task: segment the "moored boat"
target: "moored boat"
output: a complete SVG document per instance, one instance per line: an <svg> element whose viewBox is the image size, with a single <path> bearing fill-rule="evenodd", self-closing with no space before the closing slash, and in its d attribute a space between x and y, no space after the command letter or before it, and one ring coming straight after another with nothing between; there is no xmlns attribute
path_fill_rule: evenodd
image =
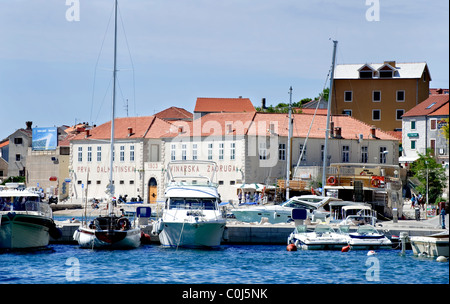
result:
<svg viewBox="0 0 450 304"><path fill-rule="evenodd" d="M193 248L212 247L216 247L220 246L226 223L219 208L220 196L217 189L217 185L213 183L211 179L205 176L195 176L195 183L189 183L185 181L190 178L184 175L181 182L176 180L180 177L173 176L170 169L171 165L178 162L171 162L168 166L168 181L165 193L166 200L163 215L154 226L152 233L159 236L161 245L171 247L189 247ZM215 169L215 163L211 162L204 162L196 161L197 164L203 164ZM206 180L206 183L197 183L198 179Z"/></svg>
<svg viewBox="0 0 450 304"><path fill-rule="evenodd" d="M54 238L60 237L61 232L56 226L52 217L52 211L48 204L41 202L39 195L26 190L8 189L0 190L0 249L24 249L45 247L48 246L50 235Z"/></svg>
<svg viewBox="0 0 450 304"><path fill-rule="evenodd" d="M448 231L442 233L434 234L427 236L412 236L409 238L414 255L425 255L434 257L441 256L449 257L449 235Z"/></svg>
<svg viewBox="0 0 450 304"><path fill-rule="evenodd" d="M318 224L320 225L315 226L313 231L308 231L306 225L298 225L288 238L288 244L294 244L298 249L309 250L341 250L343 246L348 246L348 235L344 234L338 228L334 229L329 225Z"/></svg>

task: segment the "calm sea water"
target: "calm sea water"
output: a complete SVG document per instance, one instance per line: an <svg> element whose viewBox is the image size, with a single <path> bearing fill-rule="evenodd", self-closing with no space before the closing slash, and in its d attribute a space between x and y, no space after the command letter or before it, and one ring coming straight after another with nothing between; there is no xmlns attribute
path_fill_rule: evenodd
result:
<svg viewBox="0 0 450 304"><path fill-rule="evenodd" d="M412 251L406 251L406 256L401 256L399 250L379 250L375 256L367 256L367 251L353 251L346 253L338 251L304 251L288 252L284 245L224 245L218 250L201 250L164 248L158 245L144 245L137 249L131 250L101 251L82 249L75 245L50 245L48 250L29 252L0 252L0 283L51 284L111 284L115 283L130 284L141 283L150 284L177 283L189 284L342 284L449 284L449 263L438 263L433 259L413 257Z"/></svg>

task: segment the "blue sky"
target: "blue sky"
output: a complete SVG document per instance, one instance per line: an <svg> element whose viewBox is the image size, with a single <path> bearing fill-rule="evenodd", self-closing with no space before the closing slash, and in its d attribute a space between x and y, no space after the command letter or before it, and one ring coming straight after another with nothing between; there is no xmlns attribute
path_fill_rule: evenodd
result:
<svg viewBox="0 0 450 304"><path fill-rule="evenodd" d="M368 21L365 14L374 4L367 5L365 0L220 0L119 0L118 76L119 86L116 116L126 116L125 104L128 99L128 116L140 116L151 115L170 106L177 106L193 111L197 97L248 97L256 107L264 97L269 105L289 101L289 87L293 86L293 101L315 96L324 88L331 63L333 40L338 40L337 64L394 61L400 62L427 62L432 76L431 87L449 88L449 2L444 0L434 1L379 0L379 21ZM70 7L65 0L0 0L0 140L25 125L25 121L32 120L35 126L46 127L68 125L84 121L100 124L110 120L112 61L112 20L113 0L79 0L79 21L68 22L66 12Z"/></svg>

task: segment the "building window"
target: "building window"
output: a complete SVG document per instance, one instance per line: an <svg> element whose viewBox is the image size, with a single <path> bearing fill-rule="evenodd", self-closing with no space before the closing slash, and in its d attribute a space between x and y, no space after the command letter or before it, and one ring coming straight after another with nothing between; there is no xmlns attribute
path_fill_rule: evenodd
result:
<svg viewBox="0 0 450 304"><path fill-rule="evenodd" d="M411 150L415 150L416 148L416 140L411 140L410 146Z"/></svg>
<svg viewBox="0 0 450 304"><path fill-rule="evenodd" d="M101 162L102 157L101 146L97 146L97 161L100 162Z"/></svg>
<svg viewBox="0 0 450 304"><path fill-rule="evenodd" d="M381 110L377 109L376 110L372 110L372 120L377 121L381 120Z"/></svg>
<svg viewBox="0 0 450 304"><path fill-rule="evenodd" d="M342 162L346 163L349 162L349 146L342 146Z"/></svg>
<svg viewBox="0 0 450 304"><path fill-rule="evenodd" d="M176 146L175 144L171 144L171 160L174 161L176 160Z"/></svg>
<svg viewBox="0 0 450 304"><path fill-rule="evenodd" d="M347 102L352 102L352 91L345 91L344 94L344 101Z"/></svg>
<svg viewBox="0 0 450 304"><path fill-rule="evenodd" d="M379 162L380 164L384 164L386 163L387 155L388 151L387 153L387 148L385 147L380 147L379 152L380 150L379 158Z"/></svg>
<svg viewBox="0 0 450 304"><path fill-rule="evenodd" d="M266 144L264 141L263 143L259 143L259 159L262 160L266 160L267 158L267 149Z"/></svg>
<svg viewBox="0 0 450 304"><path fill-rule="evenodd" d="M412 121L411 122L410 126L411 130L415 130L416 128L416 121L414 120Z"/></svg>
<svg viewBox="0 0 450 304"><path fill-rule="evenodd" d="M382 78L392 78L393 76L393 71L391 70L382 70L384 71L379 71L379 77Z"/></svg>
<svg viewBox="0 0 450 304"><path fill-rule="evenodd" d="M342 112L342 114L350 116L352 116L352 110L350 109L344 109Z"/></svg>
<svg viewBox="0 0 450 304"><path fill-rule="evenodd" d="M197 152L197 148L198 148L197 144L193 144L192 147L192 156L193 160L197 160L198 159Z"/></svg>
<svg viewBox="0 0 450 304"><path fill-rule="evenodd" d="M437 120L435 119L431 119L430 122L430 129L432 130L436 130L437 126L437 122L436 124Z"/></svg>
<svg viewBox="0 0 450 304"><path fill-rule="evenodd" d="M181 157L182 160L187 160L187 153L186 148L187 150L187 146L186 144L182 144L181 147L182 156Z"/></svg>
<svg viewBox="0 0 450 304"><path fill-rule="evenodd" d="M368 146L362 146L361 149L361 163L367 163L368 161Z"/></svg>
<svg viewBox="0 0 450 304"><path fill-rule="evenodd" d="M83 150L82 152L83 148L82 147L78 147L78 162L82 162L82 154Z"/></svg>
<svg viewBox="0 0 450 304"><path fill-rule="evenodd" d="M434 139L430 139L430 148L432 151L432 155L435 155L436 144L436 140Z"/></svg>
<svg viewBox="0 0 450 304"><path fill-rule="evenodd" d="M223 160L224 158L224 143L219 143L219 160Z"/></svg>
<svg viewBox="0 0 450 304"><path fill-rule="evenodd" d="M134 180L130 180L129 183L130 185L134 185Z"/></svg>
<svg viewBox="0 0 450 304"><path fill-rule="evenodd" d="M362 70L358 73L360 74L360 78L365 79L369 79L373 78L373 74L372 70Z"/></svg>
<svg viewBox="0 0 450 304"><path fill-rule="evenodd" d="M401 122L402 118L402 117L405 111L402 109L397 109L396 112L396 120L400 120Z"/></svg>
<svg viewBox="0 0 450 304"><path fill-rule="evenodd" d="M233 141L230 145L230 160L235 160L236 149L235 148L235 144Z"/></svg>
<svg viewBox="0 0 450 304"><path fill-rule="evenodd" d="M213 143L209 143L208 146L208 160L212 160L213 158Z"/></svg>
<svg viewBox="0 0 450 304"><path fill-rule="evenodd" d="M307 147L306 145L305 148L303 144L300 144L299 147L299 153L301 154L303 150L303 155L302 156L301 161L306 161ZM303 147L304 148L304 152L303 149Z"/></svg>
<svg viewBox="0 0 450 304"><path fill-rule="evenodd" d="M88 162L92 162L92 148L90 145L87 149L87 160Z"/></svg>
<svg viewBox="0 0 450 304"><path fill-rule="evenodd" d="M381 102L381 91L373 91L372 94L372 101L375 102Z"/></svg>
<svg viewBox="0 0 450 304"><path fill-rule="evenodd" d="M16 161L20 161L21 159L21 154L16 154Z"/></svg>
<svg viewBox="0 0 450 304"><path fill-rule="evenodd" d="M135 159L135 147L136 146L132 145L130 147L130 161L134 161Z"/></svg>
<svg viewBox="0 0 450 304"><path fill-rule="evenodd" d="M278 153L278 160L282 161L286 160L286 144L279 144Z"/></svg>
<svg viewBox="0 0 450 304"><path fill-rule="evenodd" d="M125 146L120 146L120 160L122 163L125 159Z"/></svg>
<svg viewBox="0 0 450 304"><path fill-rule="evenodd" d="M22 144L23 143L23 139L20 137L16 137L18 138L14 138L14 144L19 145L17 144Z"/></svg>
<svg viewBox="0 0 450 304"><path fill-rule="evenodd" d="M405 100L405 91L403 90L398 90L396 93L396 101L399 102L404 102Z"/></svg>

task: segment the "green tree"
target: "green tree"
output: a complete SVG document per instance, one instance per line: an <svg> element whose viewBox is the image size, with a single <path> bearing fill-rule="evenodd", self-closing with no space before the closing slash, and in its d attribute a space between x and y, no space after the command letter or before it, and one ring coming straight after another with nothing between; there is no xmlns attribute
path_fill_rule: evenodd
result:
<svg viewBox="0 0 450 304"><path fill-rule="evenodd" d="M436 199L441 195L444 188L446 184L446 179L445 168L443 168L441 164L437 163L434 157L431 149L427 149L426 154L419 154L419 159L413 162L410 169L414 176L419 180L421 184L417 186L416 190L426 196L427 178L428 173L428 183L429 203L435 203Z"/></svg>

